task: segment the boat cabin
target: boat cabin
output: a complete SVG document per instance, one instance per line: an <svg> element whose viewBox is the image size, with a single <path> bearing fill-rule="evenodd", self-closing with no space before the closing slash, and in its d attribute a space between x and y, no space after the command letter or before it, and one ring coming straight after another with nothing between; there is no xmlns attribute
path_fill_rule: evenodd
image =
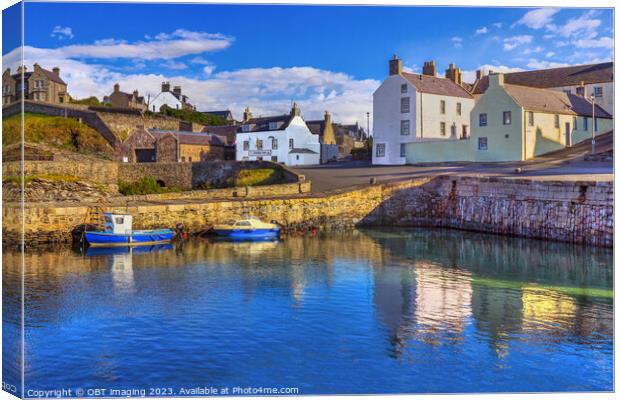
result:
<svg viewBox="0 0 620 400"><path fill-rule="evenodd" d="M132 234L132 216L128 214L110 213L104 213L104 219L105 231L116 234Z"/></svg>

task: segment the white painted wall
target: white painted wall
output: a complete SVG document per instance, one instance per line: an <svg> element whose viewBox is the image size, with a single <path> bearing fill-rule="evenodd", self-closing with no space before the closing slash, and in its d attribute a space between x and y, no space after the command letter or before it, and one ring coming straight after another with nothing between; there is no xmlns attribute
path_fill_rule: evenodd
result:
<svg viewBox="0 0 620 400"><path fill-rule="evenodd" d="M288 165L310 165L319 164L320 160L320 150L319 136L311 133L304 121L300 116L296 116L291 121L288 127L284 130L238 133L236 137L236 160L240 161L245 160L256 160L261 157L265 160L272 160L272 156L277 158L272 161L278 162L282 162ZM316 152L316 154L289 154L290 150L290 140L292 139L294 148L304 148ZM263 140L263 145L262 150L266 152L262 157L251 153L256 150L257 140ZM273 149L273 139L277 139L277 149ZM244 142L249 142L249 150L244 150Z"/></svg>
<svg viewBox="0 0 620 400"><path fill-rule="evenodd" d="M401 144L413 142L416 136L416 88L400 75L390 75L373 94L373 140L372 163L378 165L396 165L405 163L406 157L401 157ZM402 97L410 97L410 113L401 113L401 101ZM410 135L401 135L401 120L410 120ZM377 158L377 146L381 144L385 145L385 155ZM407 84L407 93L401 93L402 84Z"/></svg>
<svg viewBox="0 0 620 400"><path fill-rule="evenodd" d="M406 148L406 144L424 140L451 139L451 126L455 126L457 138L461 136L463 125L467 125L468 135L471 131L470 114L475 104L475 100L471 98L456 97L418 92L412 84L400 75L390 75L373 94L373 147L372 162L376 165L401 165L406 163L406 154L401 153L401 145ZM401 113L401 101L403 97L410 97L410 113ZM401 134L401 120L410 120L410 132L407 136ZM377 148L381 145L385 146L385 153L384 157L378 157ZM446 126L445 136L441 135L440 122L445 122ZM445 113L441 114L440 101L445 100ZM406 93L401 93L401 87L404 83L408 86ZM461 103L461 114L457 115L457 103Z"/></svg>
<svg viewBox="0 0 620 400"><path fill-rule="evenodd" d="M585 84L585 93L588 98L594 91L594 87L602 87L603 93L603 98L595 98L595 103L602 107L606 111L613 116L614 96L614 86L613 82L604 82L606 83ZM572 86L567 86L563 87L549 88L552 90L565 91L570 90L571 94L576 94L577 85Z"/></svg>
<svg viewBox="0 0 620 400"><path fill-rule="evenodd" d="M165 105L173 109L182 109L182 105L181 101L174 96L171 92L161 92L152 100L151 100L148 106L149 111L155 112L159 112L161 107Z"/></svg>

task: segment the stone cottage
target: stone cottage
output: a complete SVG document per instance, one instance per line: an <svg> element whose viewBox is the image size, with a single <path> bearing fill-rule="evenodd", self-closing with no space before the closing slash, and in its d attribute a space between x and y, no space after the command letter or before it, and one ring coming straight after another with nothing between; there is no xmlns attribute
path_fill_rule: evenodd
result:
<svg viewBox="0 0 620 400"><path fill-rule="evenodd" d="M146 129L142 126L138 126L120 146L118 152L119 162L194 162L225 159L226 147L226 139L220 136L206 133L168 130Z"/></svg>
<svg viewBox="0 0 620 400"><path fill-rule="evenodd" d="M124 108L137 109L143 111L147 110L147 105L143 96L140 96L138 90L134 90L132 93L128 93L120 91L120 85L116 83L113 90L112 94L104 98L104 103L111 103L113 107L120 108Z"/></svg>
<svg viewBox="0 0 620 400"><path fill-rule="evenodd" d="M34 71L30 72L23 65L24 86L23 91L25 99L51 103L64 103L69 101L70 97L67 91L67 85L60 76L60 68L55 67L50 71L41 67L38 63L34 63ZM20 100L22 91L21 83L22 67L20 66L15 74L11 74L11 70L7 68L3 73L2 80L2 93L3 105L11 103Z"/></svg>

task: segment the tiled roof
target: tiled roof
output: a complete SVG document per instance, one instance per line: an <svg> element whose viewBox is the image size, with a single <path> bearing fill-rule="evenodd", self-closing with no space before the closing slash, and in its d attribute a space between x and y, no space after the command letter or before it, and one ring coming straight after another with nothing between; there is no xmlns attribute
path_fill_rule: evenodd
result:
<svg viewBox="0 0 620 400"><path fill-rule="evenodd" d="M59 77L51 71L41 68L42 73L51 81L53 81L60 84L66 85L66 83ZM10 77L17 81L21 80L21 74L17 73L19 74L14 74ZM25 72L24 75L24 80L27 81L30 77L32 74L32 72Z"/></svg>
<svg viewBox="0 0 620 400"><path fill-rule="evenodd" d="M534 111L563 114L586 116L592 116L592 103L586 98L572 94L567 94L560 91L536 88L518 85L504 84L504 88L509 95L521 106L529 111ZM609 114L599 106L595 104L595 116L598 118L612 118Z"/></svg>
<svg viewBox="0 0 620 400"><path fill-rule="evenodd" d="M314 120L312 121L305 121L311 133L317 135L322 136L324 129L325 125L325 121L323 120ZM335 124L332 124L332 128L333 126Z"/></svg>
<svg viewBox="0 0 620 400"><path fill-rule="evenodd" d="M226 143L226 138L221 136L207 133L166 130L149 129L148 132L158 140L166 134L172 134L178 139L180 144L205 145L219 145L224 146Z"/></svg>
<svg viewBox="0 0 620 400"><path fill-rule="evenodd" d="M419 92L456 97L473 98L471 94L467 90L448 79L419 74L403 73L402 76L414 86Z"/></svg>
<svg viewBox="0 0 620 400"><path fill-rule="evenodd" d="M504 73L504 82L510 84L543 88L548 88L579 85L581 81L588 84L607 82L613 82L613 62L607 62L605 63L593 64L538 70L508 73ZM477 94L484 93L489 86L488 75L485 75L481 80L475 83L472 93Z"/></svg>

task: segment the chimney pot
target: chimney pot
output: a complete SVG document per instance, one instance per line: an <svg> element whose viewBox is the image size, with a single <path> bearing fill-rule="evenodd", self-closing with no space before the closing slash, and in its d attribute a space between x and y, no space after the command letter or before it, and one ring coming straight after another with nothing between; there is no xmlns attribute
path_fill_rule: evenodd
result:
<svg viewBox="0 0 620 400"><path fill-rule="evenodd" d="M119 83L116 83L114 86L114 92L118 92L120 91L120 87Z"/></svg>
<svg viewBox="0 0 620 400"><path fill-rule="evenodd" d="M54 74L58 77L60 77L60 68L58 67L54 67L52 70Z"/></svg>
<svg viewBox="0 0 620 400"><path fill-rule="evenodd" d="M434 60L430 60L425 62L424 61L422 74L425 75L435 77L436 75L436 65Z"/></svg>

